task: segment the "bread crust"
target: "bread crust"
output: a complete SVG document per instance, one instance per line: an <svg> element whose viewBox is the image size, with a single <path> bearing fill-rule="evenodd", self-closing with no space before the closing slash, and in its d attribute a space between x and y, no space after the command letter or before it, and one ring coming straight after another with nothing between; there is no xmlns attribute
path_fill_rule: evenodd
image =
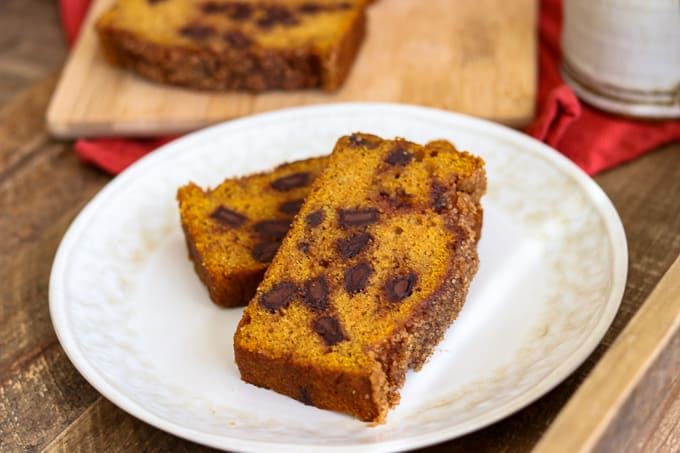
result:
<svg viewBox="0 0 680 453"><path fill-rule="evenodd" d="M289 356L275 357L270 356L264 351L253 351L235 347L235 359L240 371L242 380L264 388L272 389L306 404L321 408L352 414L365 421L380 420L384 418L389 405L386 392L379 391L387 386L384 375L379 368L375 367L360 374L347 372L340 369L332 370L301 364ZM334 383L330 392L328 383ZM247 322L245 316L241 322Z"/></svg>
<svg viewBox="0 0 680 453"><path fill-rule="evenodd" d="M213 270L206 267L204 258L196 246L196 241L189 225L182 223L185 239L189 253L189 258L192 262L195 271L201 281L207 288L210 298L215 304L226 308L244 306L254 295L257 287L267 269L265 265L238 270Z"/></svg>

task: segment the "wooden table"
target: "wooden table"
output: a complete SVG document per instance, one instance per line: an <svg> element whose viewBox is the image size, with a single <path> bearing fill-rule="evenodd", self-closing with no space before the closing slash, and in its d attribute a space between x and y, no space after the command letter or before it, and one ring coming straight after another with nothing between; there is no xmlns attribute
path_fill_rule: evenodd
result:
<svg viewBox="0 0 680 453"><path fill-rule="evenodd" d="M48 313L48 278L55 251L70 222L93 195L109 181L110 177L77 161L70 142L52 140L44 130L44 112L56 81L56 73L66 53L59 34L55 3L42 0L2 0L0 6L0 87L0 233L0 274L2 278L0 306L0 451L192 451L209 450L158 430L130 416L106 400L83 379L68 360L56 338ZM630 259L629 275L622 306L604 340L586 362L558 387L522 411L480 431L422 451L434 452L501 451L527 451L535 447L543 451L570 451L587 445L599 451L680 451L680 333L677 308L680 297L680 260L649 299L651 293L680 253L680 143L675 143L595 177L619 211L627 234ZM27 88L17 96L16 89L23 86Z"/></svg>

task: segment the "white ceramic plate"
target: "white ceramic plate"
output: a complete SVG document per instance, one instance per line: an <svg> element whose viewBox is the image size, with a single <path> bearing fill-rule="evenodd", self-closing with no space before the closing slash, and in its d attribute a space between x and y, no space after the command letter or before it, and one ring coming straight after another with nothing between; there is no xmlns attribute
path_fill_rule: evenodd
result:
<svg viewBox="0 0 680 453"><path fill-rule="evenodd" d="M514 412L547 392L583 362L605 333L620 304L627 271L627 250L622 224L608 199L595 183L557 152L519 133L496 124L438 110L387 104L340 104L284 110L218 125L182 138L143 159L104 188L73 222L56 255L50 282L50 310L56 332L68 356L88 381L112 402L142 420L181 437L215 447L247 451L317 451L324 450L385 451L409 449L442 441L478 429ZM355 131L371 132L386 137L403 136L419 143L443 137L484 157L487 163L489 188L484 200L485 218L480 250L481 267L471 289L465 308L422 371L408 374L400 405L389 414L386 424L374 428L353 418L307 406L273 392L242 383L233 360L232 336L242 310L214 307L188 261L174 196L177 188L190 180L213 187L226 177L266 169L278 163L329 152L338 136Z"/></svg>

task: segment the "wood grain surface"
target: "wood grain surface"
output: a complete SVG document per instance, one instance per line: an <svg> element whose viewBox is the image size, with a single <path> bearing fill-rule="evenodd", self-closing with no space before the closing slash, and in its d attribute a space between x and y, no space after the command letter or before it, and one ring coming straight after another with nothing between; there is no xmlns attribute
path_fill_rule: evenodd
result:
<svg viewBox="0 0 680 453"><path fill-rule="evenodd" d="M57 136L66 137L108 135L114 134L145 135L185 132L223 120L279 108L318 103L353 101L379 101L412 103L452 110L487 118L515 126L526 125L534 114L536 66L535 0L456 0L429 0L425 2L409 0L382 0L371 6L367 25L368 34L348 79L338 92L330 94L315 90L257 94L203 92L160 85L108 65L103 59L93 27L94 20L114 0L96 0L81 36L66 66L48 113L48 129Z"/></svg>
<svg viewBox="0 0 680 453"><path fill-rule="evenodd" d="M680 383L680 255L643 305L587 379L572 398L537 446L536 453L591 451L599 444L620 451L631 451L635 446L628 441L635 438L635 432L648 429L658 403L646 394L651 391L667 393ZM653 385L639 386L645 378L654 381ZM680 448L677 437L669 437L676 449ZM655 364L662 364L660 373L655 376ZM669 428L679 428L680 417Z"/></svg>
<svg viewBox="0 0 680 453"><path fill-rule="evenodd" d="M77 161L70 142L51 139L45 130L44 113L56 83L56 76L43 78L59 68L49 65L44 58L45 48L21 54L22 64L38 70L17 76L14 65L0 66L0 99L13 99L0 108L0 233L0 274L4 280L0 290L0 451L128 452L205 451L209 449L178 438L143 423L111 404L90 386L69 362L58 342L50 322L47 295L50 267L57 247L71 220L95 193L109 181L110 177ZM553 423L577 390L586 391L594 366L606 364L607 351L615 341L636 341L622 332L638 312L659 282L680 252L680 143L675 143L595 177L616 206L626 230L629 250L629 274L622 306L604 339L588 360L560 385L527 408L483 430L419 451L424 452L524 452L533 449L549 428L558 429L559 423ZM676 332L651 361L594 443L593 450L607 452L680 452L680 371L677 366L680 337ZM32 39L22 31L42 26L41 36L59 36L55 2L44 0L0 1L0 23L12 14L18 25L6 29L20 35L8 37L15 42ZM64 43L35 40L27 48L46 46L56 53L63 52ZM16 96L17 86L31 84L37 77L45 80ZM560 445L546 436L545 444L558 452ZM609 374L602 383L619 382L617 374ZM0 60L8 58L0 46ZM663 294L655 300L670 300Z"/></svg>
<svg viewBox="0 0 680 453"><path fill-rule="evenodd" d="M55 70L62 64L66 54L66 45L62 37L62 32L58 26L58 16L55 0L0 0L0 106L24 89L45 77L46 72Z"/></svg>

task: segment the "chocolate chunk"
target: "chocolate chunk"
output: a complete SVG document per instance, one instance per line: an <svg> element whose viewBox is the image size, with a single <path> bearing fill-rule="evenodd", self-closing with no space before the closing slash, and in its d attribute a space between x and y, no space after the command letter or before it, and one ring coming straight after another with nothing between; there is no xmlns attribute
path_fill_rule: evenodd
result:
<svg viewBox="0 0 680 453"><path fill-rule="evenodd" d="M301 5L298 9L298 11L303 14L317 14L323 12L333 11L338 10L346 10L352 7L349 2L341 2L335 5L331 4L327 4L323 5L315 2L308 2Z"/></svg>
<svg viewBox="0 0 680 453"><path fill-rule="evenodd" d="M264 220L256 223L253 227L256 232L264 236L272 238L280 239L284 237L287 233L290 227L290 221L286 220Z"/></svg>
<svg viewBox="0 0 680 453"><path fill-rule="evenodd" d="M341 239L336 243L341 256L346 259L352 258L362 251L372 239L371 233L364 232L353 236L347 239Z"/></svg>
<svg viewBox="0 0 680 453"><path fill-rule="evenodd" d="M286 25L295 25L298 23L298 19L296 17L289 9L284 6L272 5L267 10L267 15L271 18L275 19L278 23Z"/></svg>
<svg viewBox="0 0 680 453"><path fill-rule="evenodd" d="M222 37L224 41L232 47L236 49L244 49L250 47L254 42L246 35L242 32L238 30L232 30L224 33Z"/></svg>
<svg viewBox="0 0 680 453"><path fill-rule="evenodd" d="M247 3L242 2L229 5L231 8L227 12L229 18L235 21L243 21L251 17L253 11L251 5Z"/></svg>
<svg viewBox="0 0 680 453"><path fill-rule="evenodd" d="M292 26L298 24L299 22L297 18L289 9L281 5L271 5L266 8L265 13L262 17L258 19L256 23L260 28L267 29L277 25Z"/></svg>
<svg viewBox="0 0 680 453"><path fill-rule="evenodd" d="M298 248L304 253L309 255L310 245L308 242L305 241L298 243Z"/></svg>
<svg viewBox="0 0 680 453"><path fill-rule="evenodd" d="M359 136L354 134L352 134L349 138L349 144L353 147L359 147L364 146L368 143L367 142L364 137Z"/></svg>
<svg viewBox="0 0 680 453"><path fill-rule="evenodd" d="M295 215L300 209L304 203L304 199L300 199L296 200L293 200L282 203L279 207L279 211L291 215Z"/></svg>
<svg viewBox="0 0 680 453"><path fill-rule="evenodd" d="M349 142L351 146L356 147L365 146L367 143L364 137L359 136L354 134L352 134L349 138Z"/></svg>
<svg viewBox="0 0 680 453"><path fill-rule="evenodd" d="M391 151L385 160L388 164L393 165L406 166L413 159L414 155L407 150L404 146L398 143Z"/></svg>
<svg viewBox="0 0 680 453"><path fill-rule="evenodd" d="M374 208L367 208L365 209L348 209L340 210L339 215L339 224L341 227L350 226L359 226L368 225L374 223L378 220L378 210Z"/></svg>
<svg viewBox="0 0 680 453"><path fill-rule="evenodd" d="M201 41L210 38L216 34L215 28L209 25L194 24L190 24L183 27L178 32L183 36L190 39Z"/></svg>
<svg viewBox="0 0 680 453"><path fill-rule="evenodd" d="M297 291L297 286L291 281L285 281L273 287L272 289L260 296L259 301L258 299L259 304L272 313L281 308L287 307L296 295Z"/></svg>
<svg viewBox="0 0 680 453"><path fill-rule="evenodd" d="M222 223L230 226L235 228L241 226L248 218L238 213L223 206L219 206L215 211L213 211L210 217Z"/></svg>
<svg viewBox="0 0 680 453"><path fill-rule="evenodd" d="M349 145L354 148L365 147L371 149L375 148L380 145L381 141L378 137L370 136L361 136L356 134L352 134L349 138Z"/></svg>
<svg viewBox="0 0 680 453"><path fill-rule="evenodd" d="M344 287L349 294L354 294L363 290L367 284L369 276L372 272L372 267L368 262L364 261L346 270L344 274Z"/></svg>
<svg viewBox="0 0 680 453"><path fill-rule="evenodd" d="M339 321L333 317L327 316L323 316L312 321L312 329L321 336L327 346L332 346L346 339L343 332L342 327Z"/></svg>
<svg viewBox="0 0 680 453"><path fill-rule="evenodd" d="M400 188L395 191L395 194L391 196L388 192L380 191L379 194L382 199L387 201L392 208L397 209L410 207L414 195L408 193Z"/></svg>
<svg viewBox="0 0 680 453"><path fill-rule="evenodd" d="M217 14L226 12L231 6L231 4L214 1L209 1L201 4L199 6L200 11L206 14Z"/></svg>
<svg viewBox="0 0 680 453"><path fill-rule="evenodd" d="M305 387L301 387L300 390L300 396L299 400L306 405L314 405L311 396L308 391Z"/></svg>
<svg viewBox="0 0 680 453"><path fill-rule="evenodd" d="M390 302L398 302L411 295L415 286L417 279L417 275L413 272L390 279L385 286L385 291L387 298Z"/></svg>
<svg viewBox="0 0 680 453"><path fill-rule="evenodd" d="M276 24L275 20L269 17L270 16L266 16L261 18L257 21L258 28L259 27L262 29L267 29L271 28Z"/></svg>
<svg viewBox="0 0 680 453"><path fill-rule="evenodd" d="M308 2L309 3L305 3L299 7L299 11L304 14L316 14L320 12L325 10L326 8L319 4L318 3Z"/></svg>
<svg viewBox="0 0 680 453"><path fill-rule="evenodd" d="M446 194L446 188L444 185L434 182L432 186L431 195L433 208L439 215L450 205L449 200Z"/></svg>
<svg viewBox="0 0 680 453"><path fill-rule="evenodd" d="M280 178L276 180L271 183L271 187L276 190L282 192L286 192L299 187L303 187L307 185L309 181L309 173L303 172L299 172Z"/></svg>
<svg viewBox="0 0 680 453"><path fill-rule="evenodd" d="M313 212L306 216L305 220L308 225L313 228L321 224L325 218L325 214L323 210L318 210L314 212Z"/></svg>
<svg viewBox="0 0 680 453"><path fill-rule="evenodd" d="M243 21L249 18L253 12L252 6L246 2L229 2L210 1L202 3L199 7L201 11L206 14L225 14L234 21Z"/></svg>
<svg viewBox="0 0 680 453"><path fill-rule="evenodd" d="M251 252L251 256L257 261L263 263L270 263L281 245L281 241L268 241L259 243L255 246Z"/></svg>
<svg viewBox="0 0 680 453"><path fill-rule="evenodd" d="M321 276L308 280L304 286L304 295L303 300L306 306L318 311L322 311L326 309L328 304L328 285L325 278L322 274Z"/></svg>

